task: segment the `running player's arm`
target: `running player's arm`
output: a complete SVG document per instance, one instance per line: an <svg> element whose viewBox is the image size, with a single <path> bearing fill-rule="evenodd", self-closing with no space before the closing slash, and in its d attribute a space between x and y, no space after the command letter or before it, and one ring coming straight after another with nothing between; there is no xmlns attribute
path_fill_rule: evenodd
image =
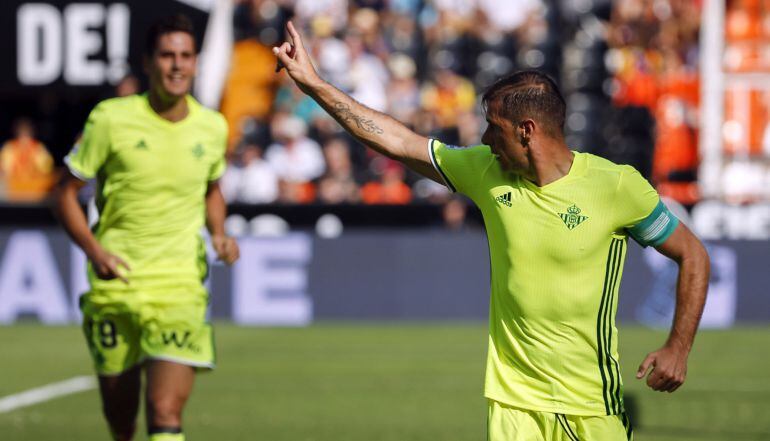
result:
<svg viewBox="0 0 770 441"><path fill-rule="evenodd" d="M127 279L123 274L120 267L130 271L129 265L121 258L106 251L95 238L89 227L87 219L78 200L78 192L86 183L70 173L66 173L55 188L53 196L55 214L70 237L85 253L98 277L105 280L118 278L125 283L129 283Z"/></svg>
<svg viewBox="0 0 770 441"><path fill-rule="evenodd" d="M281 46L273 48L273 52L300 89L311 97L348 132L358 140L381 154L402 162L413 170L439 183L443 182L441 178L431 162L428 150L428 139L414 132L390 116L364 106L319 77L303 44L301 37L290 21L286 27L292 42L284 42Z"/></svg>
<svg viewBox="0 0 770 441"><path fill-rule="evenodd" d="M212 245L219 259L229 265L235 262L239 257L239 248L236 241L233 238L226 235L224 225L226 214L226 204L219 185L218 181L209 181L205 198L206 210L206 224L211 237Z"/></svg>
<svg viewBox="0 0 770 441"><path fill-rule="evenodd" d="M662 348L647 355L639 367L636 378L643 378L651 366L653 369L647 379L647 383L653 390L672 392L679 388L685 381L687 368L687 359L692 346L705 303L710 271L709 257L703 244L685 225L680 223L666 241L655 248L657 250L677 263L679 270L676 293L676 304L673 324L668 339Z"/></svg>
<svg viewBox="0 0 770 441"><path fill-rule="evenodd" d="M128 284L128 281L120 267L130 271L130 267L123 259L105 250L94 237L82 208L78 200L78 193L88 179L94 178L105 162L109 151L109 134L107 113L102 105L97 105L88 117L81 140L64 159L68 169L54 190L53 199L55 213L71 238L84 252L91 263L94 271L99 278L108 280L117 278Z"/></svg>
<svg viewBox="0 0 770 441"><path fill-rule="evenodd" d="M120 279L125 283L129 283L120 267L130 271L128 264L121 258L106 251L95 238L88 225L88 220L78 200L78 193L86 184L86 180L93 178L106 159L107 149L103 144L107 142L106 118L98 105L88 118L81 142L67 156L64 161L69 169L62 177L54 190L53 196L54 210L62 225L74 242L82 249L98 277L105 280Z"/></svg>

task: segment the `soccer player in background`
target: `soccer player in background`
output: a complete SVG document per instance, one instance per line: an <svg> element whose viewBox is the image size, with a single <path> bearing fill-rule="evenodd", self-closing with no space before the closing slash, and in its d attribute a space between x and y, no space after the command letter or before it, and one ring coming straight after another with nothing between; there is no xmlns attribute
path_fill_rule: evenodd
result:
<svg viewBox="0 0 770 441"><path fill-rule="evenodd" d="M491 267L491 300L485 395L488 399L488 439L494 441L538 440L626 440L633 436L624 408L618 356L618 334L614 323L628 235L644 246L652 246L679 264L675 320L666 343L643 360L637 373L653 390L673 392L684 383L688 357L705 302L709 273L709 258L701 242L665 208L655 190L633 167L619 165L589 154L570 151L563 137L565 103L553 80L536 71L523 71L499 80L481 98L488 124L480 146L457 147L418 135L391 117L363 106L318 76L297 32L290 22L287 27L291 40L272 50L300 89L312 97L353 136L380 153L400 161L425 176L471 198L482 211L489 240Z"/></svg>
<svg viewBox="0 0 770 441"><path fill-rule="evenodd" d="M97 105L88 117L81 141L65 159L70 174L61 181L56 194L57 213L64 227L89 260L90 291L81 298L83 328L99 380L104 413L115 440L125 441L133 438L140 399L141 373L145 371L145 397L148 434L151 441L183 441L182 411L193 387L195 370L215 367L212 329L206 318L208 294L202 283L207 274L206 247L199 231L206 223L214 250L220 260L231 265L239 256L238 244L224 234L225 204L217 181L224 172L227 128L223 115L200 106L189 94L196 71L197 52L191 20L181 15L161 19L148 32L144 64L149 80L148 93L106 100ZM85 180L96 178L99 219L91 230L76 196Z"/></svg>

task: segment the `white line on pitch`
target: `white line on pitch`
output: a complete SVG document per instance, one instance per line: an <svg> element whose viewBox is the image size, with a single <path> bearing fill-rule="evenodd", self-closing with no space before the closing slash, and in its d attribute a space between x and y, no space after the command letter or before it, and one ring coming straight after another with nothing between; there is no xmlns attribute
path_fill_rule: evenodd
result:
<svg viewBox="0 0 770 441"><path fill-rule="evenodd" d="M78 376L64 381L53 383L43 386L15 394L0 398L0 413L6 413L24 407L29 406L51 400L55 398L72 394L93 389L96 387L96 382L93 376Z"/></svg>

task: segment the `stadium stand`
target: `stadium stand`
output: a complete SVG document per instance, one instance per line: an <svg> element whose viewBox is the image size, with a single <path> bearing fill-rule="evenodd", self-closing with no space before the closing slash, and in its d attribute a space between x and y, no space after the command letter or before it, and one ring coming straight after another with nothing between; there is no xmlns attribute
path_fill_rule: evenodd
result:
<svg viewBox="0 0 770 441"><path fill-rule="evenodd" d="M571 147L635 166L656 185L660 193L690 207L701 199L698 188L699 150L699 34L703 2L676 0L555 2L536 0L494 1L340 0L319 2L298 0L237 0L233 12L233 45L230 69L223 90L220 109L230 123L230 169L224 180L228 202L244 204L353 204L380 201L373 190L395 176L407 187L392 204L447 203L450 193L425 183L410 171L398 171L351 139L311 100L281 74L276 74L270 47L283 39L284 23L292 17L305 34L321 75L368 106L387 112L418 131L459 146L478 143L485 124L476 98L492 81L516 69L537 68L550 74L561 83L568 105L566 136ZM770 126L766 125L770 95L765 88L728 83L724 100L724 152L732 160L724 168L725 200L741 203L767 200L767 157L770 152ZM725 71L735 73L767 72L770 66L764 45L770 37L766 1L727 1L725 20ZM286 160L295 168L313 171L301 179L287 178ZM137 78L129 77L116 88L116 95L137 89ZM3 176L6 199L14 199L7 171ZM68 148L53 146L53 156L58 162ZM297 135L301 139L286 139L286 120Z"/></svg>

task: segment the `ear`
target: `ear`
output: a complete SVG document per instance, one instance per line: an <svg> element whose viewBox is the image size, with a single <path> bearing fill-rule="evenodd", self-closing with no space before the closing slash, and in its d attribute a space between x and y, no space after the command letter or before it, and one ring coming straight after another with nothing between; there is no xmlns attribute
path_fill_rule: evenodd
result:
<svg viewBox="0 0 770 441"><path fill-rule="evenodd" d="M529 119L525 119L519 123L518 130L521 142L525 147L528 147L532 136L535 129L535 125L533 120Z"/></svg>

